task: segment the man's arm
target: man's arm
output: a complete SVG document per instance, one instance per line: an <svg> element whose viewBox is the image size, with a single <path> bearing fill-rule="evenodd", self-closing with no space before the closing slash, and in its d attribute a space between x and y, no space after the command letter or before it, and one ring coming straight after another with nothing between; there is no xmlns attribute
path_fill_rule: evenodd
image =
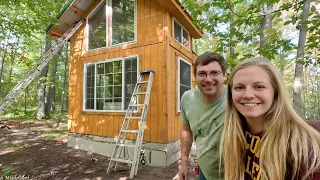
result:
<svg viewBox="0 0 320 180"><path fill-rule="evenodd" d="M188 160L189 154L192 144L193 141L192 132L189 125L187 124L182 123L180 140L181 152L181 166L179 170L179 175L180 179L184 180L188 180Z"/></svg>
<svg viewBox="0 0 320 180"><path fill-rule="evenodd" d="M193 140L192 133L192 132L189 125L187 124L182 123L181 132L180 140L181 146L181 163L187 163L189 155Z"/></svg>

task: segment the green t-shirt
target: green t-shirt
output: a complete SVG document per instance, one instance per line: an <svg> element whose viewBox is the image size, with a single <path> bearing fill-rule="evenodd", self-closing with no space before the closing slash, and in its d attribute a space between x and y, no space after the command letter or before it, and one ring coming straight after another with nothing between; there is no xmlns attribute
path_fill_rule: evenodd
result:
<svg viewBox="0 0 320 180"><path fill-rule="evenodd" d="M223 91L221 96L214 102L210 104L204 101L201 97L199 88L195 88L188 91L183 94L181 101L181 109L180 118L183 123L189 125L195 139L196 147L196 152L199 166L201 170L205 176L207 180L214 180L223 179L224 172L223 165L221 168L221 174L219 173L219 169L220 155L219 146L223 125L226 107L226 86L223 86Z"/></svg>

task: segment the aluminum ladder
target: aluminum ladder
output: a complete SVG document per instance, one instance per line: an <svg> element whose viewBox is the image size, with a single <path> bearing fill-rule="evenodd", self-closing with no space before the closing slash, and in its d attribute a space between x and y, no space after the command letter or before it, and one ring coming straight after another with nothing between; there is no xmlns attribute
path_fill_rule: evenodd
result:
<svg viewBox="0 0 320 180"><path fill-rule="evenodd" d="M41 71L53 58L59 51L62 48L66 41L68 41L75 32L77 31L84 21L85 20L81 20L73 27L67 30L56 42L42 57L38 62L23 78L9 93L0 103L0 115L2 115L9 106L13 103L16 98L18 98L25 89L34 79Z"/></svg>
<svg viewBox="0 0 320 180"><path fill-rule="evenodd" d="M137 173L140 158L141 146L142 144L148 108L149 101L154 73L154 70L148 70L144 71L141 71L134 89L132 95L130 102L123 121L122 126L120 130L119 135L116 141L114 150L110 159L107 171L108 174L114 165L114 171L116 171L117 165L118 162L125 163L131 165L130 174L130 179L132 179ZM127 144L126 139L129 134L133 134L136 138L134 144ZM139 129L130 129L130 121L140 121ZM129 150L127 149L133 150L133 152L130 159L129 155ZM148 80L146 80L148 75L149 75ZM143 101L140 104L139 101Z"/></svg>

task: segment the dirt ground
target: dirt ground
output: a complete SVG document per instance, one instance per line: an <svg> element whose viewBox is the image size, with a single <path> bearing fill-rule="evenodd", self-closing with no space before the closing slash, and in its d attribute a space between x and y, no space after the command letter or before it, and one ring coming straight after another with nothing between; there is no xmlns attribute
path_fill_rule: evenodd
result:
<svg viewBox="0 0 320 180"><path fill-rule="evenodd" d="M61 124L59 128L54 128L55 124L49 122L39 121L28 121L23 123L12 121L13 123L6 125L2 124L0 127L0 180L5 179L40 179L65 180L69 179L82 180L89 180L87 179L98 180L102 179L111 180L126 179L129 175L129 167L126 165L119 165L117 171L107 174L106 173L108 165L108 158L97 154L89 154L85 151L73 149L67 146L66 141L66 124ZM139 166L138 174L132 179L137 180L170 180L174 178L178 171L178 161L168 167L161 167ZM191 166L189 179L194 180L198 178L193 174L194 162L190 161ZM56 132L64 132L56 137L51 138L45 135L48 132Z"/></svg>

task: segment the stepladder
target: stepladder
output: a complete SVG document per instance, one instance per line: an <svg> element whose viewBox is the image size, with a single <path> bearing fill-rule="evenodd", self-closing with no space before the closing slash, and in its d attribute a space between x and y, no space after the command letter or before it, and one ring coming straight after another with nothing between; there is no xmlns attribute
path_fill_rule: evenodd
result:
<svg viewBox="0 0 320 180"><path fill-rule="evenodd" d="M130 169L130 173L129 178L131 179L137 174L139 163L144 164L146 160L144 158L140 159L143 154L141 149L143 138L147 117L149 102L151 91L154 72L153 70L146 70L140 72L130 100L120 131L116 141L114 149L108 165L107 173L110 173L112 169L116 170L118 163L124 163L129 165Z"/></svg>
<svg viewBox="0 0 320 180"><path fill-rule="evenodd" d="M83 24L84 20L80 20L77 24L66 31L56 42L42 57L35 66L31 69L29 71L17 84L0 103L0 115L2 115L9 106L14 102L16 98L18 98L21 94L35 78L43 69L53 58L59 51L63 46L79 28L82 24Z"/></svg>

